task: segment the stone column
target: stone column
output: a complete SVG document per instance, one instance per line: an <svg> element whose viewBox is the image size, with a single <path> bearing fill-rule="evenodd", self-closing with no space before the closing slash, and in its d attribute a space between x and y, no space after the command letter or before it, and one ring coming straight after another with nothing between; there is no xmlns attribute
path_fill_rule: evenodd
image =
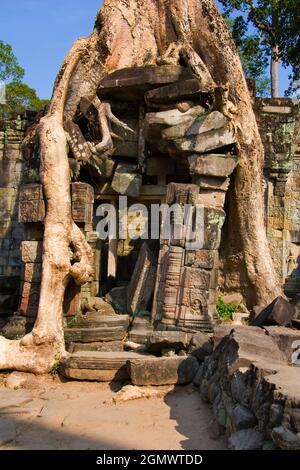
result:
<svg viewBox="0 0 300 470"><path fill-rule="evenodd" d="M221 229L225 220L225 213L223 209L227 190L229 185L229 176L235 168L237 159L231 155L219 154L203 155L193 155L189 157L190 170L194 184L185 184L169 183L167 191L167 204L171 205L175 203L182 205L189 204L195 207L197 203L203 207L204 225L203 244L201 248L193 250L187 249L185 237L178 240L171 236L170 240L161 244L152 314L153 321L166 328L179 327L211 332L216 316L215 307L218 282L218 264L219 260L218 251L221 239ZM172 219L175 225L176 220Z"/></svg>

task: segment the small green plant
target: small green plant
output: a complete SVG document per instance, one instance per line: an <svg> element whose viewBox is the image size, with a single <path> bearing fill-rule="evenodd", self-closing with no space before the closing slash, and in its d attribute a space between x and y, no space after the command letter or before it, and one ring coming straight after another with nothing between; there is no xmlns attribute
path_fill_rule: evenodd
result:
<svg viewBox="0 0 300 470"><path fill-rule="evenodd" d="M27 173L27 176L29 180L35 182L35 183L39 183L40 181L40 176L37 170L35 169L29 169Z"/></svg>
<svg viewBox="0 0 300 470"><path fill-rule="evenodd" d="M52 376L58 375L61 364L61 361L60 354L57 353L55 356L55 361L51 370L49 374Z"/></svg>
<svg viewBox="0 0 300 470"><path fill-rule="evenodd" d="M77 316L78 315L74 316L69 320L67 320L67 327L70 328L76 327L77 323Z"/></svg>
<svg viewBox="0 0 300 470"><path fill-rule="evenodd" d="M239 305L239 304L226 304L222 297L217 298L216 310L217 308L217 313L220 319L225 322L228 322L233 320L233 315L238 311Z"/></svg>

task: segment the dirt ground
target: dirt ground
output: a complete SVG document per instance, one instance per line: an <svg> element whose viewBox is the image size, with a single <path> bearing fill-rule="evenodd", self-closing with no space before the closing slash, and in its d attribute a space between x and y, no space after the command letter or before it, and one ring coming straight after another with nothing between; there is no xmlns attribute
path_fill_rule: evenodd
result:
<svg viewBox="0 0 300 470"><path fill-rule="evenodd" d="M24 388L18 388L13 382L8 389L5 384L7 378L3 377L0 381L0 443L1 441L1 419L2 421L2 440L4 430L8 428L14 437L10 443L0 445L0 449L61 449L84 450L88 449L107 450L132 450L185 450L226 449L225 439L212 440L207 433L212 419L212 413L208 405L202 402L198 391L192 386L181 386L170 390L170 387L162 389L162 397L145 398L114 404L108 402L116 396L117 384L78 382L63 382L58 378L42 378L30 380L23 384Z"/></svg>

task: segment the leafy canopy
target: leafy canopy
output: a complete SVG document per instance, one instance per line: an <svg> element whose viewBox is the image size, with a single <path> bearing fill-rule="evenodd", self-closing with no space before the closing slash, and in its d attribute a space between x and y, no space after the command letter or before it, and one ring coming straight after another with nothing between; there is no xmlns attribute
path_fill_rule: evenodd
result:
<svg viewBox="0 0 300 470"><path fill-rule="evenodd" d="M242 15L235 18L226 18L228 26L231 31L241 58L244 71L246 77L255 79L256 83L257 94L264 97L269 95L270 80L266 73L266 69L269 62L269 51L267 47L262 45L258 35L248 33L248 25Z"/></svg>
<svg viewBox="0 0 300 470"><path fill-rule="evenodd" d="M36 90L22 82L25 73L24 69L20 66L16 57L13 52L12 47L0 40L0 80L6 84L5 94L6 102L0 105L0 116L3 117L7 116L11 112L25 110L40 110L50 101L41 99L37 95Z"/></svg>
<svg viewBox="0 0 300 470"><path fill-rule="evenodd" d="M292 70L290 91L292 90L293 82L300 79L300 13L300 9L297 5L298 1L292 0L219 0L224 9L224 13L225 17L229 18L234 14L241 14L234 19L234 25L233 29L239 29L243 21L247 24L252 23L257 32L258 47L264 52L268 46L270 56L271 48L278 46L279 58L285 67L291 66ZM253 64L255 66L255 58Z"/></svg>
<svg viewBox="0 0 300 470"><path fill-rule="evenodd" d="M44 100L39 98L36 93L36 90L23 83L19 82L9 83L6 87L6 104L0 106L0 114L7 114L13 111L28 110L35 110L37 111L41 109L49 103L49 100Z"/></svg>
<svg viewBox="0 0 300 470"><path fill-rule="evenodd" d="M5 82L10 81L17 82L21 81L24 76L25 72L23 68L18 64L18 61L13 52L12 48L9 44L5 44L1 39L0 41L0 80Z"/></svg>

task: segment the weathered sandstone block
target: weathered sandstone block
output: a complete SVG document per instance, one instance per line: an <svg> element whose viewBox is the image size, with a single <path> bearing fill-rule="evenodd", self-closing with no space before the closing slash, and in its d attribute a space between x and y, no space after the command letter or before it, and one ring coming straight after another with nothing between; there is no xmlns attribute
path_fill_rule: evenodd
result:
<svg viewBox="0 0 300 470"><path fill-rule="evenodd" d="M195 78L185 80L181 80L170 85L163 86L149 91L145 94L145 98L147 102L152 103L159 103L157 104L169 103L191 99L196 99L200 97L202 92L205 91L201 87L200 82Z"/></svg>
<svg viewBox="0 0 300 470"><path fill-rule="evenodd" d="M43 195L42 184L30 184L22 186L20 189L19 204L19 223L38 222L42 222L45 217L45 205Z"/></svg>
<svg viewBox="0 0 300 470"><path fill-rule="evenodd" d="M92 223L93 215L94 192L93 188L89 184L83 183L72 183L71 187L72 203L72 212L73 218L75 222L88 223Z"/></svg>
<svg viewBox="0 0 300 470"><path fill-rule="evenodd" d="M133 385L159 385L186 384L192 382L199 368L199 364L196 358L192 356L175 356L166 358L166 357L143 360L145 359L131 359L128 361L130 378Z"/></svg>
<svg viewBox="0 0 300 470"><path fill-rule="evenodd" d="M191 335L184 332L178 331L153 331L147 338L146 345L148 353L161 353L163 349L167 349L169 348L178 352L178 351L186 349L189 344L191 339Z"/></svg>
<svg viewBox="0 0 300 470"><path fill-rule="evenodd" d="M21 253L22 261L25 263L41 263L42 261L42 252L43 246L41 241L23 241L21 244Z"/></svg>
<svg viewBox="0 0 300 470"><path fill-rule="evenodd" d="M203 175L216 177L225 178L231 175L237 164L237 159L227 154L210 154L208 155L193 155L188 157L190 169L191 174Z"/></svg>
<svg viewBox="0 0 300 470"><path fill-rule="evenodd" d="M128 310L133 314L146 310L153 294L155 286L155 281L157 266L156 259L146 243L143 243L139 255L130 283L127 290L127 302Z"/></svg>
<svg viewBox="0 0 300 470"><path fill-rule="evenodd" d="M112 184L112 188L119 194L135 197L139 196L142 183L142 176L136 172L136 165L133 165L124 163L120 163L117 167L113 179Z"/></svg>
<svg viewBox="0 0 300 470"><path fill-rule="evenodd" d="M224 115L217 111L212 112L212 113L196 118L192 124L186 123L180 124L162 131L162 137L167 140L173 140L183 138L185 137L188 138L197 136L226 127L228 122Z"/></svg>
<svg viewBox="0 0 300 470"><path fill-rule="evenodd" d="M154 86L169 84L180 80L193 78L193 75L185 67L169 65L163 65L159 67L134 67L121 69L114 72L105 77L100 83L98 90L98 95L100 99L108 97L136 101L138 96L143 96L145 92Z"/></svg>
<svg viewBox="0 0 300 470"><path fill-rule="evenodd" d="M24 282L33 283L37 283L41 281L42 267L42 263L25 263L23 269L23 280Z"/></svg>
<svg viewBox="0 0 300 470"><path fill-rule="evenodd" d="M225 128L219 129L195 136L180 138L173 141L177 149L182 152L192 152L203 153L223 147L234 144L236 141L235 137L232 131Z"/></svg>

